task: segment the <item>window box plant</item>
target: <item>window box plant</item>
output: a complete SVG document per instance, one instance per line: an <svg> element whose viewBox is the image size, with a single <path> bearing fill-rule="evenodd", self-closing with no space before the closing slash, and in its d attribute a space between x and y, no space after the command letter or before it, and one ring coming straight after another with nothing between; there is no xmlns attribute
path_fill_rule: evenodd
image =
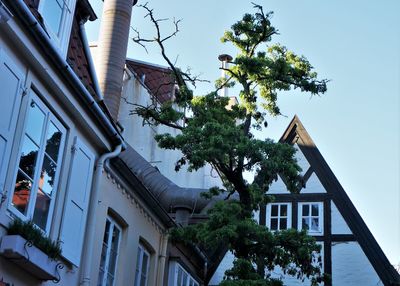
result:
<svg viewBox="0 0 400 286"><path fill-rule="evenodd" d="M59 276L57 272L58 264L57 259L59 258L61 251L59 244L50 240L49 238L44 236L41 230L40 230L31 222L24 222L16 218L9 226L7 235L2 237L0 247L0 254L14 263L18 265L31 274L41 280L58 280Z"/></svg>

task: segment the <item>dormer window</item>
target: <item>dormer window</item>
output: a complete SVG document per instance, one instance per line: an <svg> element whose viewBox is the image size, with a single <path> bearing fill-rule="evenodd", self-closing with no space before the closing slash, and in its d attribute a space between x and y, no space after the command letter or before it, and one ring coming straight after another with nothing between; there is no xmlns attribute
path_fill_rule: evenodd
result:
<svg viewBox="0 0 400 286"><path fill-rule="evenodd" d="M44 24L47 31L50 37L54 39L55 43L60 49L60 50L64 56L68 47L67 43L72 25L73 15L72 11L74 10L76 0L41 0L39 4L39 11L43 19Z"/></svg>

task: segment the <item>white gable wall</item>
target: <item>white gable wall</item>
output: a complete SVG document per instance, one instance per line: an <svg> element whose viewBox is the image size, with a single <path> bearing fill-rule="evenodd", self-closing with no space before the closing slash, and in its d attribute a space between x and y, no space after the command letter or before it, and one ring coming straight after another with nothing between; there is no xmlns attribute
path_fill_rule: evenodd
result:
<svg viewBox="0 0 400 286"><path fill-rule="evenodd" d="M359 242L332 242L332 285L361 286L379 286L383 284L363 251L358 243Z"/></svg>
<svg viewBox="0 0 400 286"><path fill-rule="evenodd" d="M331 226L331 230L332 234L352 234L352 231L351 231L343 217L337 208L334 202L332 200L331 205L331 220L332 218Z"/></svg>

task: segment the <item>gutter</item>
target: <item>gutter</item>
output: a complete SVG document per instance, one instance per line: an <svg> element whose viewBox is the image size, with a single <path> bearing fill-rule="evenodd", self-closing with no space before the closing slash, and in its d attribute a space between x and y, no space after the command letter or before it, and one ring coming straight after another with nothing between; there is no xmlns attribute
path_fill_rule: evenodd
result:
<svg viewBox="0 0 400 286"><path fill-rule="evenodd" d="M27 29L31 35L36 41L42 50L43 53L47 55L63 77L65 78L80 98L90 110L102 127L106 133L111 139L113 143L117 145L122 144L123 149L126 147L122 137L111 121L97 103L67 62L61 55L41 25L33 15L23 0L4 0Z"/></svg>

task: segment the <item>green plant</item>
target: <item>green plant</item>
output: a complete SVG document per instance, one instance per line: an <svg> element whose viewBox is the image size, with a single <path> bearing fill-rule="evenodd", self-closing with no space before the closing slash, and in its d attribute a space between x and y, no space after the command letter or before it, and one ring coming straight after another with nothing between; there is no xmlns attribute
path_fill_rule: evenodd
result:
<svg viewBox="0 0 400 286"><path fill-rule="evenodd" d="M16 218L9 225L8 231L8 235L19 235L21 236L48 255L48 257L55 260L59 258L61 254L61 249L59 241L54 241L44 235L42 231L36 227L32 221L27 221L25 222L20 219Z"/></svg>

